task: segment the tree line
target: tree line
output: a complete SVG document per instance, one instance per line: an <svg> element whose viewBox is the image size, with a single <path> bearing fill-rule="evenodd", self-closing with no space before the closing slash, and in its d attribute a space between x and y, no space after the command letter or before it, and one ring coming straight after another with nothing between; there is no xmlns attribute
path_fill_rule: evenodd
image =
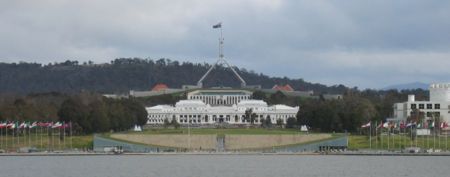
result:
<svg viewBox="0 0 450 177"><path fill-rule="evenodd" d="M22 97L17 97L3 98L0 102L0 121L44 121L72 123L73 133L78 134L86 134L98 132L121 131L127 130L131 128L135 125L145 125L147 121L147 113L142 103L134 99L110 99L94 93L82 93L73 95L57 93L51 93L49 94L35 94Z"/></svg>
<svg viewBox="0 0 450 177"><path fill-rule="evenodd" d="M326 99L322 96L306 98L302 97L290 97L285 95L281 92L277 92L273 94L269 94L259 91L255 91L252 96L255 99L261 99L265 101L270 105L277 104L284 104L292 106L301 106L295 118L288 118L286 124L286 128L297 128L302 125L306 125L317 131L324 132L330 132L334 131L339 132L355 132L359 130L361 125L371 121L384 121L393 116L393 104L399 102L405 102L408 95L412 94L416 95L417 100L428 100L429 91L419 89L398 91L394 90L383 91L377 90L366 90L360 91L356 89L348 89L343 94L343 99Z"/></svg>
<svg viewBox="0 0 450 177"><path fill-rule="evenodd" d="M205 63L197 63L173 61L169 59L158 59L158 60L135 58L121 58L110 61L110 63L96 64L92 62L64 61L66 62L44 64L38 63L28 63L24 62L16 63L0 63L0 93L17 93L25 95L31 93L46 93L50 92L73 93L78 93L82 91L87 91L103 93L127 93L131 90L150 90L156 83L164 83L173 88L179 88L183 85L190 84L195 84L208 69L212 65ZM263 88L271 88L276 84L290 84L295 90L313 90L318 93L341 93L347 88L342 85L330 86L330 87L320 84L315 84L307 82L302 79L290 79L286 77L272 77L243 68L235 68L240 75L246 80L249 85L262 85ZM218 86L224 86L239 87L240 83L229 69L224 67L216 67L204 81L205 87Z"/></svg>

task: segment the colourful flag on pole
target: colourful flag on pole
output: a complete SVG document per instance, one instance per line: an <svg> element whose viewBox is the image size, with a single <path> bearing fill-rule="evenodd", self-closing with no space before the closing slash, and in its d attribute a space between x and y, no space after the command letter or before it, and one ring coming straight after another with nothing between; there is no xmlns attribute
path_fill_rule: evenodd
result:
<svg viewBox="0 0 450 177"><path fill-rule="evenodd" d="M11 122L7 124L7 128L14 129L15 127L13 126L15 126L14 122Z"/></svg>
<svg viewBox="0 0 450 177"><path fill-rule="evenodd" d="M409 122L406 126L406 127L410 127L416 125L416 123L414 122Z"/></svg>
<svg viewBox="0 0 450 177"><path fill-rule="evenodd" d="M62 125L61 127L60 125L60 129L69 128L69 123L67 123L63 122Z"/></svg>
<svg viewBox="0 0 450 177"><path fill-rule="evenodd" d="M0 124L0 128L6 128L7 127L7 123L5 122L4 122Z"/></svg>
<svg viewBox="0 0 450 177"><path fill-rule="evenodd" d="M371 126L371 122L368 122L368 123L361 126L361 128L366 128Z"/></svg>
<svg viewBox="0 0 450 177"><path fill-rule="evenodd" d="M403 120L400 124L400 128L402 129L406 128L406 126Z"/></svg>
<svg viewBox="0 0 450 177"><path fill-rule="evenodd" d="M17 128L22 129L26 127L26 123L24 122L22 122L19 126L19 127Z"/></svg>
<svg viewBox="0 0 450 177"><path fill-rule="evenodd" d="M378 124L377 128L382 128L383 126L383 122L381 121L379 125Z"/></svg>
<svg viewBox="0 0 450 177"><path fill-rule="evenodd" d="M10 124L8 124L8 126L10 129L14 129L18 127L18 122L10 122Z"/></svg>
<svg viewBox="0 0 450 177"><path fill-rule="evenodd" d="M34 122L30 125L29 124L29 128L33 128L38 126L38 123L36 121Z"/></svg>
<svg viewBox="0 0 450 177"><path fill-rule="evenodd" d="M448 127L447 123L445 122L441 122L440 128L442 129Z"/></svg>
<svg viewBox="0 0 450 177"><path fill-rule="evenodd" d="M53 126L52 124L52 128L59 128L63 125L59 122L55 123Z"/></svg>
<svg viewBox="0 0 450 177"><path fill-rule="evenodd" d="M389 122L385 122L383 125L383 128L388 128L389 126Z"/></svg>

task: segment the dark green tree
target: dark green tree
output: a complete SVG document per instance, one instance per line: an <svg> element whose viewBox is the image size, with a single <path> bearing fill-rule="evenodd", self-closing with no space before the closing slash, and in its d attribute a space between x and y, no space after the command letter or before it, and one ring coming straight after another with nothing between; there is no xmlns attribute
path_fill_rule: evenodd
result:
<svg viewBox="0 0 450 177"><path fill-rule="evenodd" d="M171 124L168 119L169 118L165 118L163 124L164 128L166 128L167 129Z"/></svg>
<svg viewBox="0 0 450 177"><path fill-rule="evenodd" d="M177 129L181 126L180 125L176 119L177 118L173 117L170 123L173 127L174 126L175 129Z"/></svg>
<svg viewBox="0 0 450 177"><path fill-rule="evenodd" d="M110 130L110 121L108 116L107 115L107 110L105 105L102 101L98 101L90 104L89 106L91 109L89 116L89 118L92 122L92 131L95 132L105 132Z"/></svg>
<svg viewBox="0 0 450 177"><path fill-rule="evenodd" d="M295 128L296 124L297 126L297 122L296 118L292 117L289 117L286 122L286 128Z"/></svg>

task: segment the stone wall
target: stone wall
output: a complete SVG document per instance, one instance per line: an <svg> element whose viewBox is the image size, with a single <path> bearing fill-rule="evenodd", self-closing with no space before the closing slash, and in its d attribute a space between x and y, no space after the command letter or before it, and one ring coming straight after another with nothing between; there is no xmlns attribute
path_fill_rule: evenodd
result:
<svg viewBox="0 0 450 177"><path fill-rule="evenodd" d="M313 141L322 140L327 138L331 138L331 134L313 134L303 135L305 134L298 135L292 134L294 135L225 135L225 149L228 150L251 149L270 148L276 146L280 146L296 144L305 143Z"/></svg>
<svg viewBox="0 0 450 177"><path fill-rule="evenodd" d="M191 135L190 138L186 135L157 135L135 134L114 134L110 137L117 139L133 142L151 145L163 146L168 147L185 148L189 148L189 139L190 139L190 145L191 149L198 150L202 149L203 150L212 150L216 149L216 135Z"/></svg>

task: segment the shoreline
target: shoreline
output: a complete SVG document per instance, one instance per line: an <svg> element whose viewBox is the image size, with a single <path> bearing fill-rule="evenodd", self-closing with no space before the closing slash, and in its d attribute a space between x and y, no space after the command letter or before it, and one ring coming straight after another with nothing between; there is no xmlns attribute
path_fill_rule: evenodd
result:
<svg viewBox="0 0 450 177"><path fill-rule="evenodd" d="M183 155L229 155L233 156L250 155L264 156L271 155L280 155L287 156L285 155L300 156L304 155L309 156L321 155L328 156L332 155L341 156L450 156L450 152L430 153L407 153L385 152L382 153L378 152L313 152L291 153L275 153L253 152L196 152L158 153L123 153L119 154L109 153L92 153L89 152L85 153L1 153L0 157L5 156L51 156L150 156Z"/></svg>

